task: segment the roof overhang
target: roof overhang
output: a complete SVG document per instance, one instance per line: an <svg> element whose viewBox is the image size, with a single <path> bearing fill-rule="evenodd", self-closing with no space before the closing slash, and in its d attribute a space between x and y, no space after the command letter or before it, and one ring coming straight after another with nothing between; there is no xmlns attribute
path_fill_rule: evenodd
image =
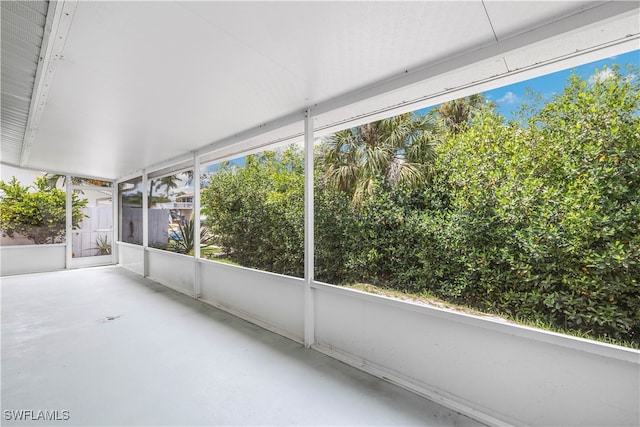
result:
<svg viewBox="0 0 640 427"><path fill-rule="evenodd" d="M529 1L479 1L369 2L56 2L49 9L38 69L31 98L26 129L18 154L4 142L5 122L3 115L2 162L30 168L114 179L145 169L156 168L206 153L208 159L228 157L245 150L302 137L305 110L311 110L315 130L322 133L424 107L640 48L639 2ZM12 57L5 58L5 28L3 24L3 112L11 98L5 95L4 69Z"/></svg>

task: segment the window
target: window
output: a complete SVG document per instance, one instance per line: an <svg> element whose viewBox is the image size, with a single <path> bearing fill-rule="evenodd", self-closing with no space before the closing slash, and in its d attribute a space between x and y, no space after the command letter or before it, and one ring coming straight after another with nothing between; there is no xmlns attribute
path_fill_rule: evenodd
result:
<svg viewBox="0 0 640 427"><path fill-rule="evenodd" d="M65 177L41 172L35 172L3 165L2 170L3 175L0 184L0 222L2 230L2 239L0 243L4 246L17 245L65 243L66 239L66 186ZM72 218L74 227L78 226L83 216L82 212L85 202L74 196Z"/></svg>
<svg viewBox="0 0 640 427"><path fill-rule="evenodd" d="M527 83L451 101L435 107L344 130L327 137L315 148L315 230L316 280L394 296L401 291L406 297L462 306L582 336L617 339L619 344L640 345L640 305L638 249L640 245L640 185L637 175L639 162L640 88L637 69L603 68L601 63L580 69L567 79L570 72L548 76ZM548 90L553 79L558 86L553 94L525 101L525 84Z"/></svg>
<svg viewBox="0 0 640 427"><path fill-rule="evenodd" d="M304 175L303 154L298 144L248 155L224 162L203 165L201 170L202 184L201 196L202 244L201 253L203 258L238 264L247 267L298 277L304 277Z"/></svg>
<svg viewBox="0 0 640 427"><path fill-rule="evenodd" d="M149 246L156 248L184 254L193 254L194 243L193 236L194 221L193 210L193 194L194 190L192 169L150 179L149 190Z"/></svg>
<svg viewBox="0 0 640 427"><path fill-rule="evenodd" d="M118 187L118 195L120 210L119 240L122 242L140 245L143 243L143 204L142 177L138 177L133 179L120 183Z"/></svg>

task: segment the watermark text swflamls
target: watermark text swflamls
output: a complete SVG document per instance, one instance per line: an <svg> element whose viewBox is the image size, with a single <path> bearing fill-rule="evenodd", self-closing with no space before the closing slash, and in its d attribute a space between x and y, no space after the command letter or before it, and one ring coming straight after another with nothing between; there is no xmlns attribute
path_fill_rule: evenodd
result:
<svg viewBox="0 0 640 427"><path fill-rule="evenodd" d="M67 410L27 410L22 409L18 410L3 410L3 416L4 420L9 421L66 421L70 419L70 412Z"/></svg>

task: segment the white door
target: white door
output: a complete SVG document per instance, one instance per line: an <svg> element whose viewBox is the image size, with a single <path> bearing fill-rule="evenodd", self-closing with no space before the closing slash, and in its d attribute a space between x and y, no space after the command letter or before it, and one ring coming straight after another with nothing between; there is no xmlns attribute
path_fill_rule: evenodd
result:
<svg viewBox="0 0 640 427"><path fill-rule="evenodd" d="M93 187L78 185L74 185L68 193L68 197L72 197L71 205L72 205L71 254L70 268L114 264L113 245L114 241L113 212L114 189L109 187Z"/></svg>

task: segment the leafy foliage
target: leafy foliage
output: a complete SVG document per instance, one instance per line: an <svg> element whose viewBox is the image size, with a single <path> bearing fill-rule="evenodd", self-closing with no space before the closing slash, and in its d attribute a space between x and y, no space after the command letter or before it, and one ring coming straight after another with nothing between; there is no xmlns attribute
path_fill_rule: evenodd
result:
<svg viewBox="0 0 640 427"><path fill-rule="evenodd" d="M168 200L168 197L171 190L178 188L181 177L182 174L176 174L174 175L170 175L157 179L151 181L150 198L157 196L155 193L158 189L164 187L165 191L166 200ZM190 171L192 176L193 171Z"/></svg>
<svg viewBox="0 0 640 427"><path fill-rule="evenodd" d="M0 218L3 235L13 237L18 234L33 240L35 244L58 243L64 241L66 225L66 192L50 186L45 178L37 178L32 185L22 186L14 176L9 182L0 181L0 189L3 193L0 197ZM83 217L82 208L86 206L88 200L80 200L74 192L72 198L72 220L73 228L77 228Z"/></svg>
<svg viewBox="0 0 640 427"><path fill-rule="evenodd" d="M475 115L484 110L494 108L495 105L486 101L483 95L479 94L475 94L468 97L457 99L443 103L431 112L439 118L439 123L445 130L454 134L458 134L467 129Z"/></svg>
<svg viewBox="0 0 640 427"><path fill-rule="evenodd" d="M245 266L300 277L304 274L304 254L303 250L304 234L304 197L302 156L297 148L291 147L282 153L266 151L260 155L246 156L244 168L224 163L215 174L211 176L206 188L202 192L202 209L206 217L205 225L209 227L217 245L221 246L232 260Z"/></svg>
<svg viewBox="0 0 640 427"><path fill-rule="evenodd" d="M178 233L169 233L169 237L172 244L171 249L178 253L184 254L188 254L192 253L195 243L194 239L195 233L195 225L194 218L193 216L187 221L180 222L178 226ZM203 245L207 245L213 242L213 237L207 227L200 227L200 241Z"/></svg>
<svg viewBox="0 0 640 427"><path fill-rule="evenodd" d="M74 176L69 180L69 184L74 185L85 185L103 187L110 187L111 183L106 181L88 178L83 178ZM45 173L44 177L50 187L55 187L59 188L65 186L67 183L67 175Z"/></svg>
<svg viewBox="0 0 640 427"><path fill-rule="evenodd" d="M640 117L640 100L637 82L616 73L608 73L610 77L590 84L573 75L565 89L531 118L527 126L506 125L501 117L488 113L477 116L470 128L439 147L439 190L447 194L447 211L426 217L432 250L447 258L428 282L439 294L481 308L604 336L640 341L640 189L637 178L640 167ZM423 259L425 265L431 262L431 255Z"/></svg>
<svg viewBox="0 0 640 427"><path fill-rule="evenodd" d="M102 236L97 236L95 242L96 246L89 249L93 250L97 250L99 255L110 255L112 252L112 245L107 235Z"/></svg>
<svg viewBox="0 0 640 427"><path fill-rule="evenodd" d="M382 181L391 185L404 184L415 188L426 183L431 175L431 164L435 157L434 147L436 143L435 127L431 117L425 116L420 117L407 113L354 128L336 132L321 145L318 157L318 168L323 170L323 177L326 185L345 192L351 196L352 204L358 207L366 195L371 195L377 182Z"/></svg>

